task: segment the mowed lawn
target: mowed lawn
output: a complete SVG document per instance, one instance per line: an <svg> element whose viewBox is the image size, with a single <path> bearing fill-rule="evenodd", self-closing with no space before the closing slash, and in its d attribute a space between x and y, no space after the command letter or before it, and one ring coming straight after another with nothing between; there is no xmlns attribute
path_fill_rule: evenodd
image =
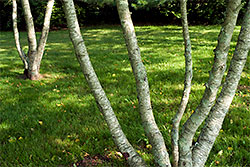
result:
<svg viewBox="0 0 250 167"><path fill-rule="evenodd" d="M77 62L67 30L50 32L41 67L41 72L45 77L38 81L23 80L20 76L23 71L23 66L16 50L12 32L1 32L0 37L0 166L6 167L15 166L76 166L77 162L86 163L92 166L96 164L100 166L127 166L125 160L115 146L103 117L98 108ZM151 149L142 127L138 110L135 82L129 62L121 28L117 26L102 26L98 27L86 27L81 30L93 65L124 131L131 143L150 165L153 167ZM184 50L181 26L142 26L136 28L137 37L141 50L142 58L147 70L153 109L157 123L165 139L168 150L171 154L171 144L170 140L171 120L177 110L181 99L184 79ZM240 85L230 109L226 117L222 128L208 159L206 166L249 166L250 162L250 57L247 62L241 77ZM217 37L220 30L220 26L192 26L190 30L192 44L193 66L194 71L191 95L182 123L188 118L199 103L205 88L205 84L208 78L213 62L213 51L217 43ZM235 31L229 53L229 60L231 60L240 29L238 26ZM21 43L25 51L27 51L27 37L25 32L21 32Z"/></svg>

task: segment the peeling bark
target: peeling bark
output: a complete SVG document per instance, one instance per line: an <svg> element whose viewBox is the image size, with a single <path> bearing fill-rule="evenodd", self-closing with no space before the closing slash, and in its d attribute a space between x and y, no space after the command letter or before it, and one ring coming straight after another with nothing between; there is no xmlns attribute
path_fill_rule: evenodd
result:
<svg viewBox="0 0 250 167"><path fill-rule="evenodd" d="M164 167L168 166L169 167L171 166L168 153L165 144L163 137L155 121L152 110L150 98L149 88L146 69L143 64L141 59L140 50L138 45L134 28L133 23L131 18L127 0L116 0L117 7L122 27L127 48L131 66L132 66L133 72L136 82L137 93L137 97L139 102L139 109L141 116L143 126L146 134L152 146L153 153L155 158L155 162L156 162L158 166Z"/></svg>
<svg viewBox="0 0 250 167"><path fill-rule="evenodd" d="M91 63L86 47L82 38L77 18L75 11L74 4L72 0L62 0L69 30L70 37L74 46L76 56L81 66L81 68L89 86L95 98L97 104L105 119L107 123L112 136L117 146L122 153L128 155L127 159L130 166L135 167L142 167L147 166L143 160L134 149L127 139L125 135L122 130L109 101L99 81Z"/></svg>
<svg viewBox="0 0 250 167"><path fill-rule="evenodd" d="M205 119L209 113L210 110L214 103L218 90L220 86L223 75L226 69L226 64L228 51L230 46L230 42L232 37L233 31L236 24L238 14L241 7L241 0L229 0L227 8L226 16L224 24L223 24L218 38L218 42L217 46L215 50L215 55L213 67L210 73L208 83L206 83L206 87L205 92L201 101L199 105L191 116L184 125L180 134L179 145L180 150L179 151L180 155L179 164L180 167L185 166L192 166L192 153L191 151L193 138L197 129Z"/></svg>
<svg viewBox="0 0 250 167"><path fill-rule="evenodd" d="M218 98L209 115L205 125L198 139L198 140L193 149L193 166L196 167L204 166L210 152L222 126L225 117L227 113L236 91L240 78L242 72L247 59L248 54L250 47L250 0L248 3L248 8L243 20L243 22L235 51L230 66L226 79L221 92Z"/></svg>
<svg viewBox="0 0 250 167"><path fill-rule="evenodd" d="M189 34L188 22L187 15L187 6L186 4L187 0L180 0L181 13L182 19L183 35L185 46L185 55L184 53L185 59L185 77L183 95L177 112L174 118L173 119L173 127L171 132L171 136L173 161L173 165L174 167L178 167L179 155L178 141L179 139L179 126L180 122L185 110L188 103L190 91L191 91L192 71L192 65L191 46L191 42Z"/></svg>

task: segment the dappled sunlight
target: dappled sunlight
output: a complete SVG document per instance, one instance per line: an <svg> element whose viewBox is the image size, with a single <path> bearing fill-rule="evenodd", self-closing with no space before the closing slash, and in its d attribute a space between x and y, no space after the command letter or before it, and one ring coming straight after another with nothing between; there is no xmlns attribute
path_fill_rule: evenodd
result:
<svg viewBox="0 0 250 167"><path fill-rule="evenodd" d="M1 43L0 70L0 139L1 144L0 156L15 164L27 164L32 163L39 166L39 162L56 165L67 165L84 158L85 152L91 156L98 154L104 155L108 152L117 151L107 126L84 77L76 57L67 31L52 31L49 35L41 66L41 73L44 77L38 81L24 80L18 77L23 71L23 66L14 45L12 32L4 32L1 40L6 42ZM138 151L146 157L152 157L150 151L145 147L146 139L138 110L138 104L134 76L130 65L127 51L120 25L108 27L86 27L81 30L92 63L102 85L120 122L125 134ZM182 37L182 28L177 26L135 26L141 52L142 60L147 70L153 111L157 122L166 140L167 147L170 148L169 132L171 128L171 120L178 108L182 94L185 71L184 43ZM190 26L192 45L193 66L194 72L190 99L182 123L187 119L198 105L204 91L213 62L213 50L216 45L220 26ZM250 86L250 73L249 62L247 62L245 70L242 74L241 87L237 91L235 99L223 126L223 131L211 155L215 155L222 149L227 148L235 139L229 137L249 134L250 121L244 118L249 115L248 89L243 88L243 86ZM27 40L25 32L21 32L21 44L27 49ZM232 57L239 26L233 38L232 48L229 52L229 58ZM249 140L245 138L246 145L240 144L241 150L248 150ZM213 161L213 156L211 156L209 162ZM7 156L6 152L14 153ZM22 163L18 157L23 157ZM237 128L232 125L238 124ZM239 148L235 145L234 149Z"/></svg>
<svg viewBox="0 0 250 167"><path fill-rule="evenodd" d="M7 49L4 49L0 48L0 52L7 51Z"/></svg>
<svg viewBox="0 0 250 167"><path fill-rule="evenodd" d="M5 122L2 122L0 125L0 131L7 130L9 130L11 127L11 125Z"/></svg>

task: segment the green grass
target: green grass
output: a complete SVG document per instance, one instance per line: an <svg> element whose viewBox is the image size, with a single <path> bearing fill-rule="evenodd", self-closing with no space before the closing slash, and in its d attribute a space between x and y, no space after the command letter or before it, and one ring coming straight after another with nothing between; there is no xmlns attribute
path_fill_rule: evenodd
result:
<svg viewBox="0 0 250 167"><path fill-rule="evenodd" d="M15 48L12 32L1 32L0 37L0 128L0 166L67 166L83 159L87 153L91 156L115 154L118 150L113 142L106 124L97 107L75 57L72 45L69 39L68 31L55 31L50 33L44 57L41 66L41 73L47 76L39 81L22 80L18 77L23 71L23 66ZM124 131L130 141L151 166L152 156L149 149L145 147L148 143L141 125L138 110L135 84L128 58L121 29L117 26L108 26L104 27L88 27L81 30L93 65ZM141 50L142 58L148 73L153 109L157 123L164 136L167 146L171 152L170 136L171 120L177 110L181 97L184 78L184 51L181 27L173 26L144 26L135 28ZM239 84L243 86L238 90L225 121L207 162L206 166L248 166L250 162L250 72L249 57ZM204 91L204 84L208 79L208 74L213 63L213 49L215 48L220 26L195 26L190 28L190 32L192 41L194 74L192 90L189 103L182 122L184 122L199 103ZM104 162L103 166L126 166L125 159L112 155L112 162ZM231 59L240 28L236 27L228 58ZM27 52L26 32L21 32L21 42Z"/></svg>

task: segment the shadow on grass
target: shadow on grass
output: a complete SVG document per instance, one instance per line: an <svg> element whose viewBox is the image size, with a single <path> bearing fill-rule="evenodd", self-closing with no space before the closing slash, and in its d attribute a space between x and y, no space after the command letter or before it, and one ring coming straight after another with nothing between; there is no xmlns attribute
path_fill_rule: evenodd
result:
<svg viewBox="0 0 250 167"><path fill-rule="evenodd" d="M9 41L11 33L6 32L3 40L8 41L1 46L1 51L0 78L0 139L1 145L0 152L1 162L5 165L21 164L26 165L68 165L83 159L86 153L92 155L98 154L107 155L113 151L117 150L103 118L97 107L75 57L73 49L67 31L59 31L50 33L41 67L41 73L48 74L48 78L38 81L21 80L16 77L23 72L22 65L17 55L13 42ZM148 142L140 122L140 117L138 113L135 83L129 63L122 33L120 27L96 28L90 27L82 31L92 63L125 133L136 149L141 151L147 162L153 160L150 151L145 146ZM184 68L183 45L181 28L176 26L160 27L149 26L136 28L143 61L147 68L152 100L152 104L157 122L166 140L167 147L171 148L170 138L171 120L177 110L181 97L184 78ZM194 72L193 89L187 111L183 120L187 119L191 112L198 104L204 89L204 84L208 78L208 72L211 67L213 59L211 53L216 44L214 39L218 37L218 30L213 27L190 27L193 44ZM111 164L118 166L125 166L124 159L113 157ZM221 147L215 146L216 150L212 152L214 156ZM239 161L247 164L250 160L246 157L244 161ZM228 165L235 163L224 160ZM208 162L213 163L213 155ZM247 150L247 145L241 149ZM25 32L20 34L25 37ZM26 44L23 38L22 43ZM235 129L234 134L238 134ZM250 123L246 121L247 126Z"/></svg>

